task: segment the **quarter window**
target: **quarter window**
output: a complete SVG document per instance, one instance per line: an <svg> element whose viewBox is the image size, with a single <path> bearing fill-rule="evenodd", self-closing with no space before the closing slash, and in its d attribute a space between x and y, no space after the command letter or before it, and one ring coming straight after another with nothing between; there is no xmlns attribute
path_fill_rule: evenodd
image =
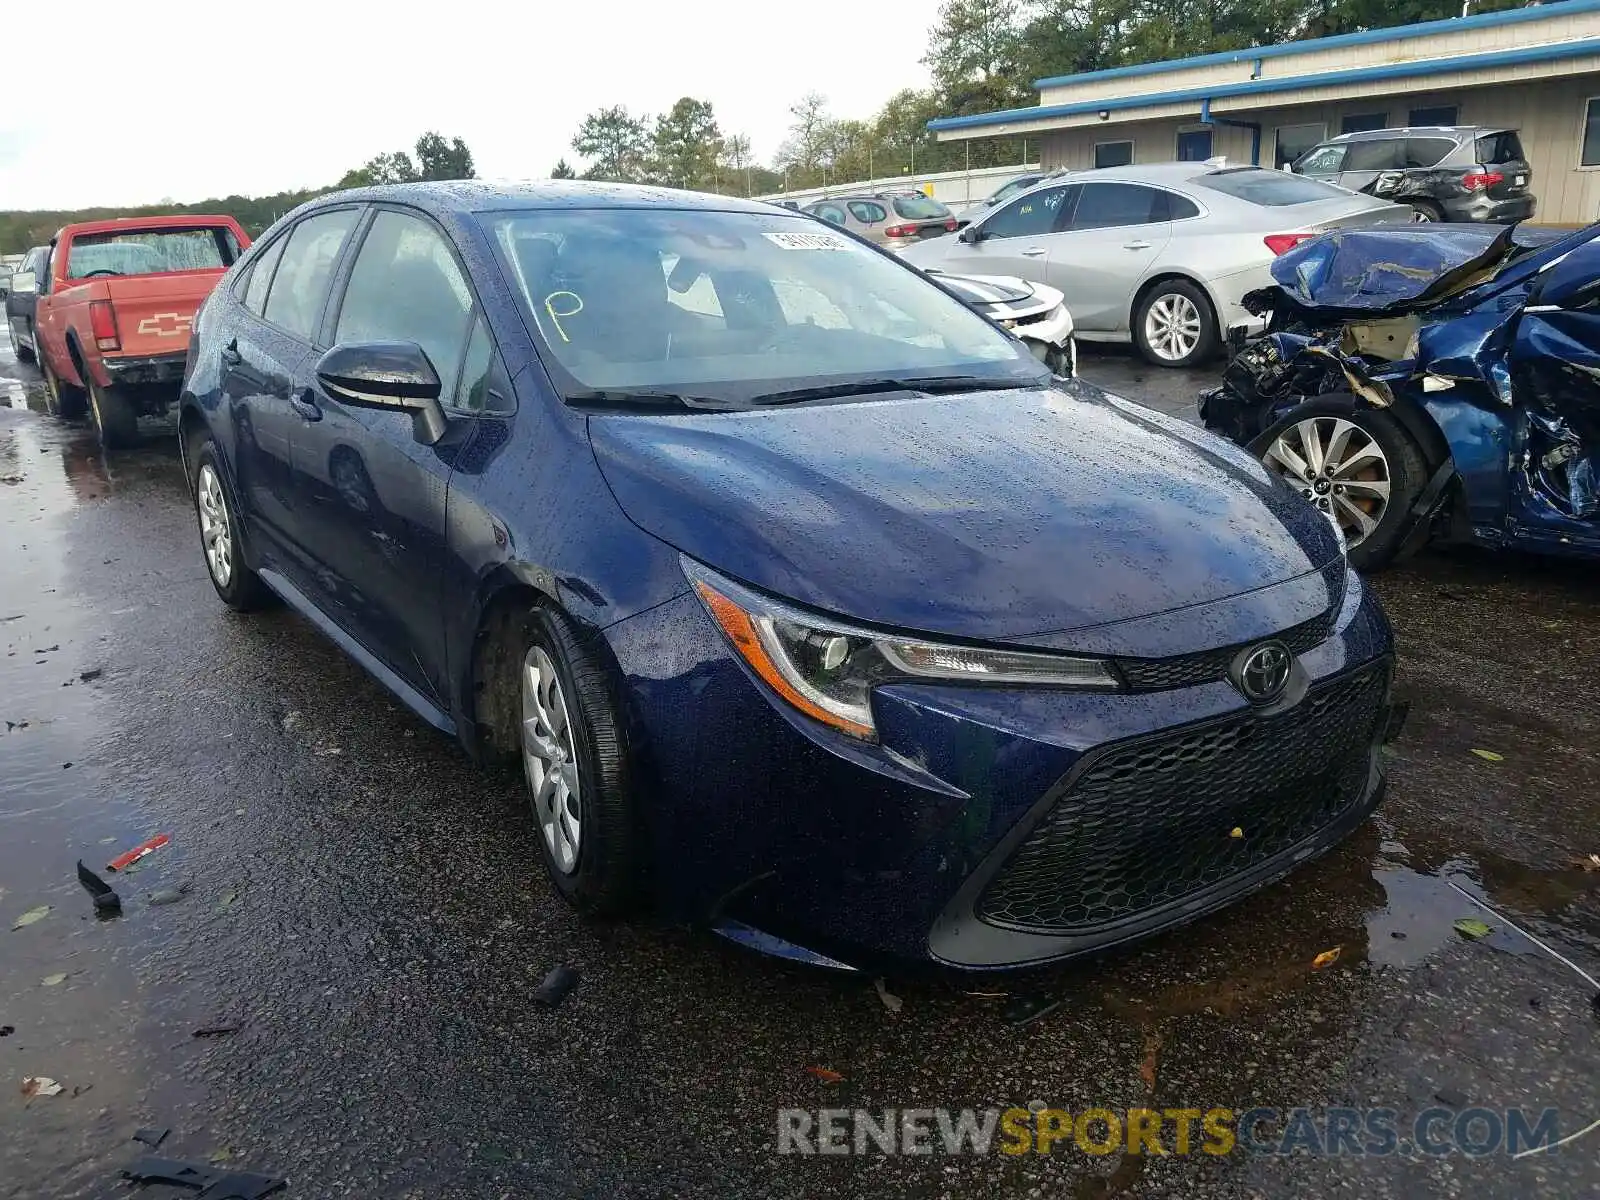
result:
<svg viewBox="0 0 1600 1200"><path fill-rule="evenodd" d="M263 315L266 299L273 275L288 239L287 237L279 237L257 257L250 267L243 296L244 306L257 316Z"/></svg>
<svg viewBox="0 0 1600 1200"><path fill-rule="evenodd" d="M291 232L270 286L264 310L265 318L284 329L307 340L314 340L334 268L346 238L356 223L358 209L341 209L316 214L301 220Z"/></svg>
<svg viewBox="0 0 1600 1200"><path fill-rule="evenodd" d="M480 313L474 321L464 357L459 392L454 401L455 408L471 413L482 413L499 407L492 402L489 391L495 355L494 342Z"/></svg>
<svg viewBox="0 0 1600 1200"><path fill-rule="evenodd" d="M1064 185L1029 192L1002 208L982 224L982 230L987 237L999 238L1037 236L1053 232L1057 227L1060 214L1070 189Z"/></svg>
<svg viewBox="0 0 1600 1200"><path fill-rule="evenodd" d="M377 214L358 252L340 308L335 335L335 342L403 341L421 346L439 377L442 397L453 397L472 301L471 293L443 237L426 221L385 209Z"/></svg>
<svg viewBox="0 0 1600 1200"><path fill-rule="evenodd" d="M1100 169L1130 165L1133 160L1133 142L1128 140L1096 143L1094 147L1094 167Z"/></svg>

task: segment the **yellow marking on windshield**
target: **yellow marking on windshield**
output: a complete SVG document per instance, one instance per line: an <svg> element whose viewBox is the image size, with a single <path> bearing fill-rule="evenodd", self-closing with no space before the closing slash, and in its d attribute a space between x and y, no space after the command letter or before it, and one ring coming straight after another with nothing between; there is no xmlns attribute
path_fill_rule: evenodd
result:
<svg viewBox="0 0 1600 1200"><path fill-rule="evenodd" d="M544 301L544 306L562 339L567 343L571 340L562 326L560 318L569 318L581 312L584 306L581 297L569 291L556 291L547 295ZM569 298L572 305L568 311L557 312L555 302L562 297Z"/></svg>

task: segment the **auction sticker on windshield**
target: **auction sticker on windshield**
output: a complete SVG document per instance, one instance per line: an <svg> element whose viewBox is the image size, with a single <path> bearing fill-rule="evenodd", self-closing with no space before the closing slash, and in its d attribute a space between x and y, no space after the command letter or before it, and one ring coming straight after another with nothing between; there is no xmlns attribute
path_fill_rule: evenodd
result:
<svg viewBox="0 0 1600 1200"><path fill-rule="evenodd" d="M770 241L781 248L789 250L839 250L849 248L850 243L846 239L827 233L766 232L764 236Z"/></svg>

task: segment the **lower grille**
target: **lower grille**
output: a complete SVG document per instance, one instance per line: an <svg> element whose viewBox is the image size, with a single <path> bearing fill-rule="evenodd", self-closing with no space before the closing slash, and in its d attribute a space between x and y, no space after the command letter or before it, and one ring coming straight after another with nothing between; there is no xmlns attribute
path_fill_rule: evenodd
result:
<svg viewBox="0 0 1600 1200"><path fill-rule="evenodd" d="M1249 869L1296 845L1345 813L1362 797L1388 684L1389 667L1383 662L1319 686L1291 710L1274 716L1251 713L1090 753L1065 792L981 895L976 912L986 922L1025 930L1055 933L1088 931L1176 902Z"/></svg>

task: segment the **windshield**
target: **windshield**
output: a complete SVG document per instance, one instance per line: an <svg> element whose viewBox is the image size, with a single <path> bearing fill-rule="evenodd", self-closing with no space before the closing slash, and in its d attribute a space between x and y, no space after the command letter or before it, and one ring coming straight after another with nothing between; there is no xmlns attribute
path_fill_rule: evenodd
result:
<svg viewBox="0 0 1600 1200"><path fill-rule="evenodd" d="M224 268L232 263L238 252L238 247L231 231L220 227L205 227L192 229L164 229L78 235L71 240L68 261L67 278L80 279L97 272L128 275Z"/></svg>
<svg viewBox="0 0 1600 1200"><path fill-rule="evenodd" d="M846 385L855 380L973 377L1002 386L1041 380L1039 364L1026 349L942 290L889 256L807 217L761 213L611 208L488 213L483 215L558 384L571 400L579 393L632 391L684 395L742 406L785 391Z"/></svg>

